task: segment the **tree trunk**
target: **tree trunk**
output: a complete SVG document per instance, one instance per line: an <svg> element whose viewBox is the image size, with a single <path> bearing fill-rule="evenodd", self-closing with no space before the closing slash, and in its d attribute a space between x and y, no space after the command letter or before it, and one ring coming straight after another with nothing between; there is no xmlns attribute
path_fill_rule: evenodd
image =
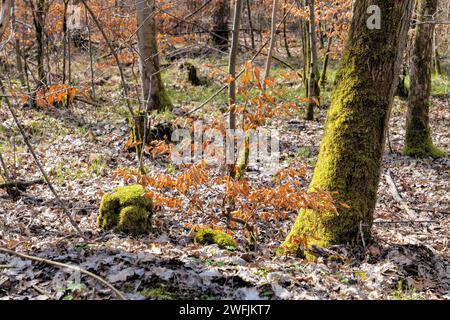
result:
<svg viewBox="0 0 450 320"><path fill-rule="evenodd" d="M430 125L429 124L429 110L431 90L431 82L433 45L432 41L434 29L434 24L426 23L417 23L414 38L410 72L411 77L410 86L410 92L408 100L408 108L406 120L406 135L404 153L406 155L416 157L426 157L430 156L434 158L442 157L444 152L435 147L432 142ZM425 17L434 16L437 9L437 0L419 0L417 11L420 21Z"/></svg>
<svg viewBox="0 0 450 320"><path fill-rule="evenodd" d="M20 81L22 86L25 86L26 82L25 81L24 69L22 61L22 55L20 45L20 41L18 37L16 37L14 42L14 46L16 57L16 65L18 72ZM11 22L14 29L16 30L17 26L17 22L15 16L15 11L14 2L15 1L11 0L11 5L13 9L11 13ZM0 38L1 40L1 35Z"/></svg>
<svg viewBox="0 0 450 320"><path fill-rule="evenodd" d="M440 61L440 57L437 47L435 50L435 58L434 56L435 64L435 73L436 75L440 75L442 74Z"/></svg>
<svg viewBox="0 0 450 320"><path fill-rule="evenodd" d="M291 54L289 48L289 44L287 32L287 19L285 19L283 23L283 30L284 44L287 56L287 57L291 57ZM286 12L287 0L284 1L283 12L283 16L287 15L286 14Z"/></svg>
<svg viewBox="0 0 450 320"><path fill-rule="evenodd" d="M154 13L155 0L136 0L137 19L138 31L138 44L139 50L141 75L143 98L145 110L154 110L163 111L172 109L172 105L170 100L165 91L160 72L160 67L156 34L156 27Z"/></svg>
<svg viewBox="0 0 450 320"><path fill-rule="evenodd" d="M328 38L328 42L324 60L322 71L319 82L319 85L324 91L327 83L327 71L328 67L329 59L331 48L333 37L330 32L330 34Z"/></svg>
<svg viewBox="0 0 450 320"><path fill-rule="evenodd" d="M11 13L11 0L2 0L2 4L0 14L0 40L1 40L3 35L6 30L7 26L8 26Z"/></svg>
<svg viewBox="0 0 450 320"><path fill-rule="evenodd" d="M216 0L215 9L213 13L213 28L212 41L214 45L218 47L222 50L225 50L228 46L229 33L228 24L230 8L229 5L230 0Z"/></svg>
<svg viewBox="0 0 450 320"><path fill-rule="evenodd" d="M36 56L38 72L38 80L37 87L39 88L47 85L45 68L44 67L44 28L45 14L44 10L45 5L44 0L37 0L37 6L35 10L34 9L33 19L35 27L36 38L37 46L37 51Z"/></svg>
<svg viewBox="0 0 450 320"><path fill-rule="evenodd" d="M309 48L307 38L307 22L302 19L301 19L299 23L299 31L301 39L302 48L303 66L303 80L305 87L305 95L307 98L308 94L308 86L307 82L308 68L308 60L309 62L308 54L309 50L307 49ZM297 1L297 7L301 10L304 6L302 1Z"/></svg>
<svg viewBox="0 0 450 320"><path fill-rule="evenodd" d="M63 17L62 32L63 30L63 58L62 79L62 83L65 84L66 80L66 68L67 62L66 64L67 56L67 12L69 0L65 0L64 2Z"/></svg>
<svg viewBox="0 0 450 320"><path fill-rule="evenodd" d="M229 86L229 102L232 106L236 101L236 81L234 80L236 77L236 67L237 55L239 47L239 33L241 16L242 6L242 0L236 0L235 7L233 22L232 41L229 59L229 65L228 67L229 71L229 75L232 79ZM230 129L235 129L236 125L236 118L234 110L230 110L229 122Z"/></svg>
<svg viewBox="0 0 450 320"><path fill-rule="evenodd" d="M266 86L264 79L265 80L269 77L270 73L272 59L274 47L275 47L276 39L276 22L277 0L273 0L272 14L271 21L271 32L269 48L266 60L264 75L262 86L265 90Z"/></svg>
<svg viewBox="0 0 450 320"><path fill-rule="evenodd" d="M247 7L247 11L249 27L250 31L251 43L252 49L254 49L256 48L255 41L253 23L252 18L252 14L250 0L246 0Z"/></svg>
<svg viewBox="0 0 450 320"><path fill-rule="evenodd" d="M437 40L436 31L434 27L433 38L433 50L434 54L433 59L434 69L435 75L439 75L438 76L442 74L441 71L440 56L438 50Z"/></svg>
<svg viewBox="0 0 450 320"><path fill-rule="evenodd" d="M327 118L318 160L308 192L319 190L339 193L333 196L337 204L344 201L351 207L347 209L338 205L339 215L332 212L319 212L312 210L301 210L293 227L284 244L285 249L299 250L297 238L307 239L309 248L313 243L321 246L346 243L360 237L360 229L364 228L362 234L367 239L372 223L385 143L385 135L393 100L394 91L399 70L400 61L406 40L414 0L387 0L383 1L361 0L354 2L353 18L349 34L349 39L340 66L337 83ZM382 15L381 29L370 30L366 25L367 7L375 3L380 7Z"/></svg>
<svg viewBox="0 0 450 320"><path fill-rule="evenodd" d="M310 100L308 106L306 120L314 120L314 109L317 100L318 102L320 98L320 89L318 84L319 78L318 66L317 51L316 41L315 24L315 0L309 0L309 28L308 35L309 33L310 52L308 87L308 97Z"/></svg>

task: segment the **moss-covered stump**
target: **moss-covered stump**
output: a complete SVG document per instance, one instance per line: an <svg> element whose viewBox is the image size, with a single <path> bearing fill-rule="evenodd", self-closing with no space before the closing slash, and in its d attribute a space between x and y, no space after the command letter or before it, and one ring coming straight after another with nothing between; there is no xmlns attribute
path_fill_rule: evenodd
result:
<svg viewBox="0 0 450 320"><path fill-rule="evenodd" d="M203 228L198 230L194 238L194 242L200 244L204 244L208 245L213 244L217 244L220 248L225 249L236 249L236 243L234 239L229 235L224 232L210 228Z"/></svg>
<svg viewBox="0 0 450 320"><path fill-rule="evenodd" d="M99 211L97 218L97 226L104 230L115 230L133 235L137 235L148 234L152 228L152 223L153 203L151 199L144 196L145 190L141 185L133 185L131 186L119 187L113 190L113 192L103 196Z"/></svg>

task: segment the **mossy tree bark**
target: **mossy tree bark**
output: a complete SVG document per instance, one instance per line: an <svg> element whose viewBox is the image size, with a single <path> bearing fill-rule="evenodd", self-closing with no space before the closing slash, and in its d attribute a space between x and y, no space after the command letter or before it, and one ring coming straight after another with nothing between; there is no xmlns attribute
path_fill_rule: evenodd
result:
<svg viewBox="0 0 450 320"><path fill-rule="evenodd" d="M140 61L143 98L146 110L151 110L166 111L172 109L172 104L166 92L161 78L159 57L158 52L158 48L156 36L155 12L155 0L136 0L137 21L138 31L138 42Z"/></svg>
<svg viewBox="0 0 450 320"><path fill-rule="evenodd" d="M408 100L408 108L406 120L406 132L404 154L409 156L418 157L426 157L430 156L436 158L443 156L444 152L435 147L432 142L429 120L429 112L431 89L432 59L433 57L433 42L434 24L424 22L425 17L435 16L438 0L419 0L417 8L417 12L420 22L416 24L411 62L410 74L411 78L410 85L410 92Z"/></svg>
<svg viewBox="0 0 450 320"><path fill-rule="evenodd" d="M346 202L351 208L338 208L339 215L329 212L319 212L312 210L301 210L294 225L283 246L289 249L298 249L297 239L306 237L309 246L316 244L322 246L350 242L358 236L360 227L364 225L364 236L368 237L373 217L385 143L385 135L388 122L401 59L410 22L413 0L361 0L354 2L353 18L349 34L349 38L339 70L337 83L326 121L323 140L321 144L319 156L309 191L322 190L340 193L334 196L336 203ZM369 5L378 5L381 10L381 29L368 29L366 22L370 16L366 13Z"/></svg>

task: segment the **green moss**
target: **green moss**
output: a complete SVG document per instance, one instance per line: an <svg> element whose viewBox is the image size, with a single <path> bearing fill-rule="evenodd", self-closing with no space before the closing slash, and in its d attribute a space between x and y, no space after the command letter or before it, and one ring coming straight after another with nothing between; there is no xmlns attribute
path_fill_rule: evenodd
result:
<svg viewBox="0 0 450 320"><path fill-rule="evenodd" d="M159 106L158 111L161 112L165 112L170 111L173 109L173 105L169 97L161 80L160 81L160 89L158 97L158 102L160 103L156 104Z"/></svg>
<svg viewBox="0 0 450 320"><path fill-rule="evenodd" d="M384 151L386 126L390 112L395 75L398 47L398 37L404 25L404 19L397 19L403 8L392 0L380 3L385 16L382 30L368 30L363 19L357 19L353 21L346 50L341 60L341 64L336 79L336 86L326 121L324 134L315 171L308 192L320 190L338 193L333 196L335 203L346 202L351 208L338 208L339 214L329 211L323 212L310 209L301 209L294 225L283 246L290 251L302 250L300 244L305 244L309 247L314 244L323 247L335 244L343 244L351 242L360 237L360 225L363 224L363 235L368 240L370 236L370 228L372 224L380 175L382 155ZM355 2L355 12L364 12L364 3Z"/></svg>
<svg viewBox="0 0 450 320"><path fill-rule="evenodd" d="M151 199L144 196L145 189L140 185L134 185L130 186L120 187L114 189L112 193L104 195L101 203L99 213L97 217L97 226L104 230L109 230L114 229L126 233L134 235L146 234L151 231L152 221L153 204Z"/></svg>
<svg viewBox="0 0 450 320"><path fill-rule="evenodd" d="M142 148L142 144L143 136L142 138L144 127L145 117L145 113L144 109L139 111L135 111L134 114L134 118L130 116L128 119L131 128L130 135L130 140L132 144L136 144L136 146L132 147L133 148L130 148L135 150L138 156L140 155Z"/></svg>
<svg viewBox="0 0 450 320"><path fill-rule="evenodd" d="M194 241L195 243L204 244L217 244L220 248L225 249L232 249L236 248L236 243L234 239L229 235L219 230L215 230L211 228L203 228L198 230L195 236Z"/></svg>
<svg viewBox="0 0 450 320"><path fill-rule="evenodd" d="M438 148L431 143L427 143L420 146L414 147L405 147L403 151L404 155L416 158L421 158L430 157L434 159L437 159L445 156L446 152L445 151Z"/></svg>
<svg viewBox="0 0 450 320"><path fill-rule="evenodd" d="M165 290L166 289L160 288L149 288L151 289L147 289L141 292L142 295L149 298L157 300L174 300L175 298L174 294Z"/></svg>
<svg viewBox="0 0 450 320"><path fill-rule="evenodd" d="M248 133L245 138L245 142L244 149L243 153L237 164L235 176L235 180L240 180L245 174L249 160L250 146L249 147L250 139L248 135Z"/></svg>

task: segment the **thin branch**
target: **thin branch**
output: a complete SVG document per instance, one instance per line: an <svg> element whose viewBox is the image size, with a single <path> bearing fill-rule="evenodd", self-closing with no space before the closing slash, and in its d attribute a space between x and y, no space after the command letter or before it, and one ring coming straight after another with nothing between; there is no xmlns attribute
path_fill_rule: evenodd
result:
<svg viewBox="0 0 450 320"><path fill-rule="evenodd" d="M8 97L4 97L4 100L9 111L13 117L14 121L16 124L20 132L23 137L24 141L27 146L29 151L33 157L37 166L41 172L49 188L52 193L68 219L71 224L83 239L87 240L87 238L80 229L76 222L72 218L65 204L61 199L52 184L46 172L40 162L22 126L19 121L12 105ZM4 93L6 92L2 82L0 79L0 90Z"/></svg>
<svg viewBox="0 0 450 320"><path fill-rule="evenodd" d="M203 108L205 106L211 101L218 95L228 88L228 84L222 87L205 101L200 105L192 110L186 113L186 116L188 116ZM250 60L251 61L253 62L261 53L265 46L269 43L270 39L268 39L259 49ZM278 25L276 29L277 29L277 31L287 18L292 10L295 4L295 2L294 2L286 13L283 18ZM235 76L235 81L245 72L245 68L244 68ZM300 74L299 75L302 77Z"/></svg>
<svg viewBox="0 0 450 320"><path fill-rule="evenodd" d="M17 256L21 258L37 262L44 263L55 266L59 267L66 268L76 271L78 271L91 277L101 283L112 291L122 300L127 300L125 296L111 284L107 281L101 277L80 267L59 262L43 258L28 255L20 253L15 251L0 247L0 251L12 255Z"/></svg>

